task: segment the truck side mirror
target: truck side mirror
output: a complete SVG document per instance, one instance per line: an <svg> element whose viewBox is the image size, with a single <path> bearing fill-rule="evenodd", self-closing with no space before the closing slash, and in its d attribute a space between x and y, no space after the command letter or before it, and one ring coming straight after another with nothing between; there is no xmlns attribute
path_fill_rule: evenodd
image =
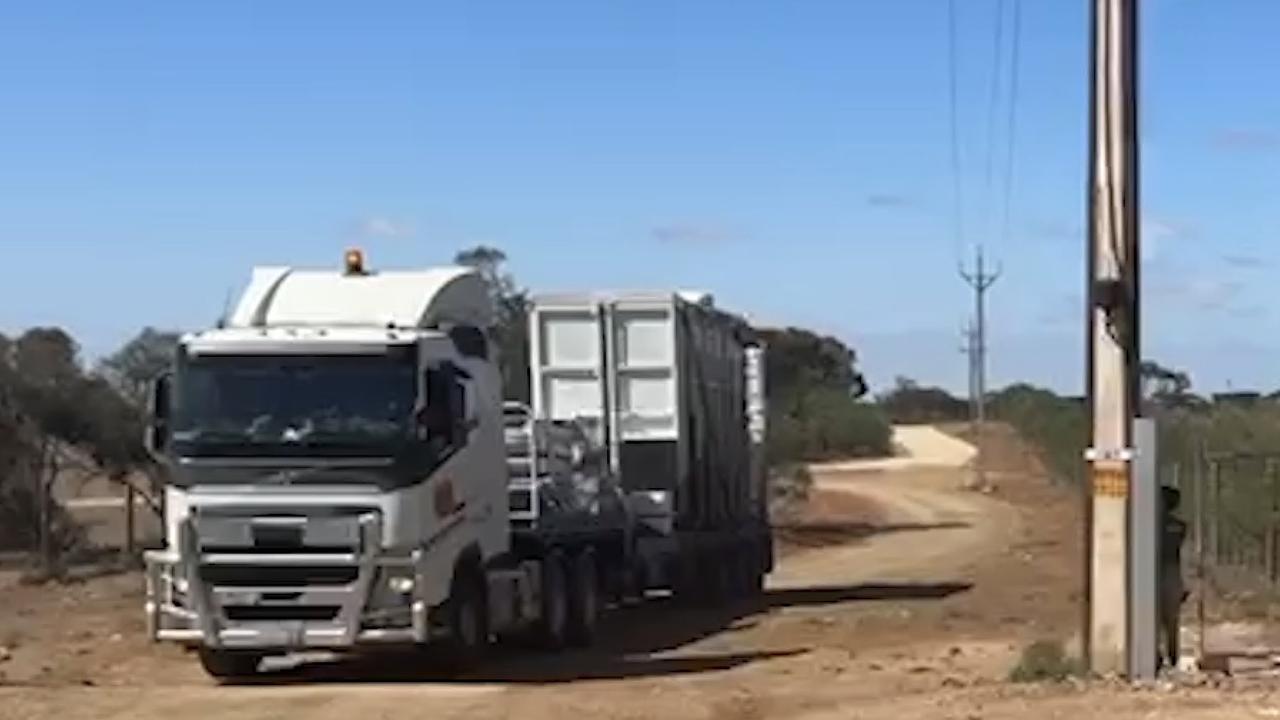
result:
<svg viewBox="0 0 1280 720"><path fill-rule="evenodd" d="M443 389L442 375L440 369L430 368L423 372L418 400L414 412L414 419L417 426L433 433L439 431L441 403Z"/></svg>
<svg viewBox="0 0 1280 720"><path fill-rule="evenodd" d="M148 451L155 456L164 452L168 448L170 399L170 375L166 373L159 376L152 381L150 389L148 422L145 431L144 443Z"/></svg>
<svg viewBox="0 0 1280 720"><path fill-rule="evenodd" d="M866 395L869 389L864 376L859 372L855 372L852 390L853 399L860 399Z"/></svg>

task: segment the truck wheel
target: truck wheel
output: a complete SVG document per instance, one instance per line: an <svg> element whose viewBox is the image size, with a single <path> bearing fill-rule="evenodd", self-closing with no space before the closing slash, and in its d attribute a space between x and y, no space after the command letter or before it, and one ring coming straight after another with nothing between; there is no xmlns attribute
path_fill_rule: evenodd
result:
<svg viewBox="0 0 1280 720"><path fill-rule="evenodd" d="M578 554L574 560L570 580L570 588L568 610L567 636L571 643L578 646L588 646L594 638L598 622L600 601L596 562L594 553L588 550Z"/></svg>
<svg viewBox="0 0 1280 720"><path fill-rule="evenodd" d="M540 616L536 632L536 640L538 645L545 649L556 650L563 648L567 641L568 609L568 582L564 557L560 552L552 552L542 562Z"/></svg>
<svg viewBox="0 0 1280 720"><path fill-rule="evenodd" d="M696 606L705 602L706 596L706 586L705 579L701 574L699 564L695 558L684 558L673 564L672 590L677 601L686 606Z"/></svg>
<svg viewBox="0 0 1280 720"><path fill-rule="evenodd" d="M226 682L246 679L256 674L263 655L255 652L233 651L201 647L199 651L200 663L207 674L220 681Z"/></svg>
<svg viewBox="0 0 1280 720"><path fill-rule="evenodd" d="M758 601L762 595L764 590L764 574L758 552L754 551L747 555L746 568L746 596L754 601Z"/></svg>
<svg viewBox="0 0 1280 720"><path fill-rule="evenodd" d="M484 576L477 570L462 571L456 580L447 605L447 614L449 630L448 659L456 669L463 670L475 667L483 657L489 641L488 604Z"/></svg>
<svg viewBox="0 0 1280 720"><path fill-rule="evenodd" d="M624 602L642 603L647 598L647 591L653 583L648 566L641 557L634 558L627 576L627 585L624 595Z"/></svg>
<svg viewBox="0 0 1280 720"><path fill-rule="evenodd" d="M704 567L706 588L706 604L712 608L719 609L733 602L734 596L735 561L731 560L719 559L711 555L706 555Z"/></svg>

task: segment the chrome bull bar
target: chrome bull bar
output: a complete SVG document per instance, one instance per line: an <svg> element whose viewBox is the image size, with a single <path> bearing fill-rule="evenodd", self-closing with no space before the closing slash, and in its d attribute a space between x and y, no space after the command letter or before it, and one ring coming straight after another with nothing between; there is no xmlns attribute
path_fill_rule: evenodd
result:
<svg viewBox="0 0 1280 720"><path fill-rule="evenodd" d="M421 554L417 549L408 554L390 554L381 552L381 523L377 513L365 513L357 517L357 541L348 552L260 552L252 548L220 547L208 552L202 545L195 518L181 523L174 548L146 552L146 614L150 639L225 649L262 649L345 648L368 643L425 643L430 637L429 611L416 581L407 597L394 597L390 607L379 607L375 602L391 574L416 577ZM265 580L261 583L221 582L222 577L240 574ZM326 575L324 584L308 581L308 574L316 570Z"/></svg>

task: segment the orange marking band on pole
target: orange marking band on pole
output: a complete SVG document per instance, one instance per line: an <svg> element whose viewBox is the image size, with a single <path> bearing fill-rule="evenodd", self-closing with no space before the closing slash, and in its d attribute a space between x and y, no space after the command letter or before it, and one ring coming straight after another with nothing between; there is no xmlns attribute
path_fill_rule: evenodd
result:
<svg viewBox="0 0 1280 720"><path fill-rule="evenodd" d="M1093 465L1092 473L1093 495L1098 496L1123 498L1129 496L1129 469L1126 463L1098 462Z"/></svg>

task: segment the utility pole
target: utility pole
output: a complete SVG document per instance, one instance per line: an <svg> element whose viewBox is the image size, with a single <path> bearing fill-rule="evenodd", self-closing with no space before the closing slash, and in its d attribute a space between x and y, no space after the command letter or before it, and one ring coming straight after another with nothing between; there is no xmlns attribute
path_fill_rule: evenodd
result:
<svg viewBox="0 0 1280 720"><path fill-rule="evenodd" d="M1104 675L1129 675L1128 658L1131 610L1129 512L1133 457L1133 420L1138 404L1139 330L1139 222L1137 106L1137 0L1093 0L1089 212L1090 217L1088 307L1089 370L1087 379L1093 442L1086 455L1090 464L1088 624L1085 645L1091 671Z"/></svg>
<svg viewBox="0 0 1280 720"><path fill-rule="evenodd" d="M961 329L963 343L960 348L960 353L966 356L967 375L967 396L969 407L969 416L972 434L976 437L976 413L977 394L976 389L977 385L976 368L977 355L976 348L976 331L972 321L968 321Z"/></svg>
<svg viewBox="0 0 1280 720"><path fill-rule="evenodd" d="M972 362L974 416L973 421L975 445L977 449L974 462L974 482L977 489L984 490L988 488L982 445L982 437L985 425L986 393L986 360L987 348L985 306L985 294L1001 275L999 268L993 274L986 271L983 249L980 244L976 251L976 264L974 272L969 272L962 265L959 271L960 275L973 290L975 303L972 348L970 357Z"/></svg>

